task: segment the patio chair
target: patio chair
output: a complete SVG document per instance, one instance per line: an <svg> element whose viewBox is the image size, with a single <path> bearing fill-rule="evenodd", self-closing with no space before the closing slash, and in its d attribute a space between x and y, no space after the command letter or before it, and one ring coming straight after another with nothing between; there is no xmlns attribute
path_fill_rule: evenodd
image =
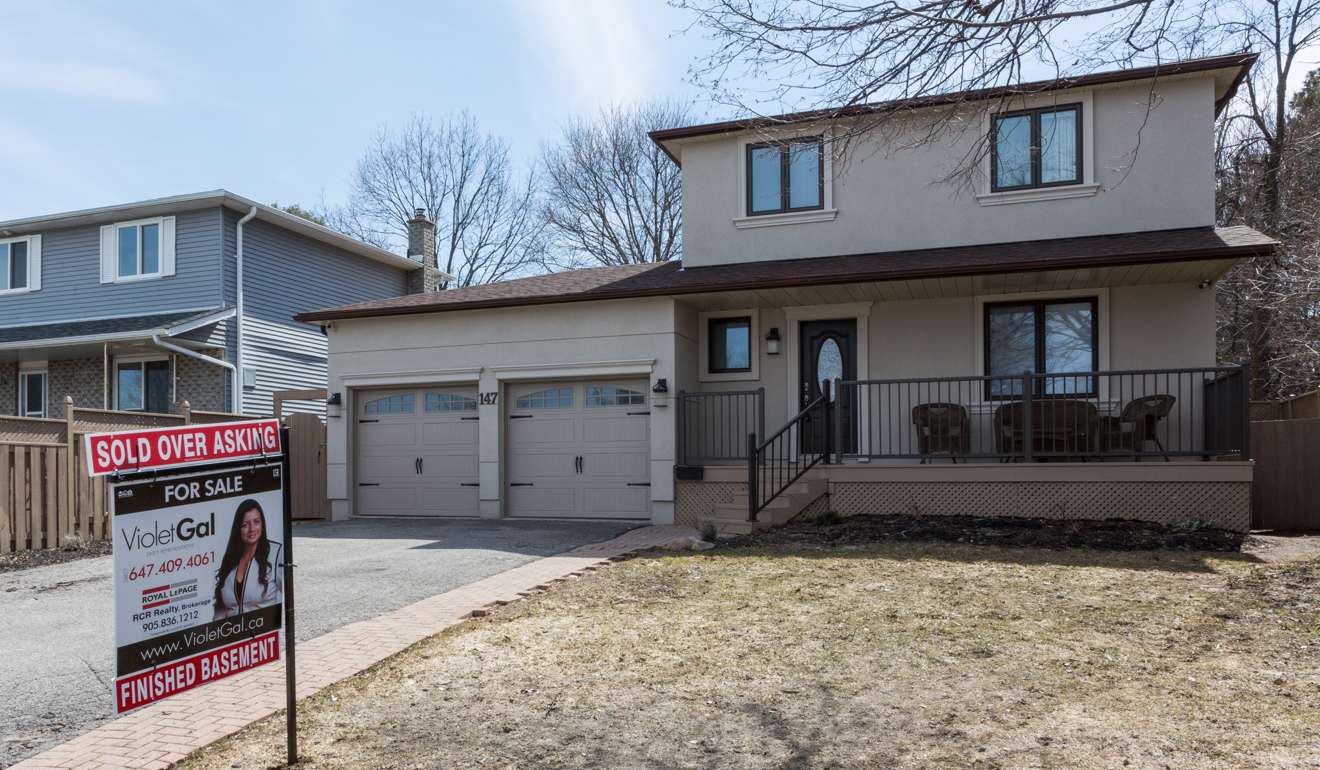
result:
<svg viewBox="0 0 1320 770"><path fill-rule="evenodd" d="M1140 454L1148 441L1154 443L1166 462L1170 460L1157 432L1158 423L1169 415L1177 399L1168 393L1137 397L1127 403L1118 417L1106 416L1100 418L1099 429L1101 449L1106 452L1126 452Z"/></svg>
<svg viewBox="0 0 1320 770"><path fill-rule="evenodd" d="M1098 417L1095 405L1088 401L1074 399L1040 398L1032 401L1031 426L1033 452L1058 456L1076 455L1085 459L1086 454L1095 451ZM1020 459L1025 455L1025 410L1023 401L1015 401L998 407L995 411L993 421L997 452L1004 456L1001 461L1008 462Z"/></svg>
<svg viewBox="0 0 1320 770"><path fill-rule="evenodd" d="M970 427L967 409L959 404L937 402L917 405L912 408L912 422L917 431L921 463L925 465L932 455L940 454L947 455L957 464L958 456L970 453Z"/></svg>

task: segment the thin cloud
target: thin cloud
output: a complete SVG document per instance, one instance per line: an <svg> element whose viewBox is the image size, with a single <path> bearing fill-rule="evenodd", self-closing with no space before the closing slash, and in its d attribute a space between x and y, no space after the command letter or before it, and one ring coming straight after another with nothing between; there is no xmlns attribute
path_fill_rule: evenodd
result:
<svg viewBox="0 0 1320 770"><path fill-rule="evenodd" d="M86 7L74 8L58 3L40 3L23 6L12 4L0 11L0 27L6 30L5 45L0 48L0 91L15 91L134 104L151 104L164 102L168 94L168 68L163 58L133 29L109 17L95 15Z"/></svg>

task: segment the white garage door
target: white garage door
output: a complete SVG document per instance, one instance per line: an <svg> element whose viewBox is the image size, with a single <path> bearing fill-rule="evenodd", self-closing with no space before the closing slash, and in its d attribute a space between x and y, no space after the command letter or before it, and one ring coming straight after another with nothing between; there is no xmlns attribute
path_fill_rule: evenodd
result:
<svg viewBox="0 0 1320 770"><path fill-rule="evenodd" d="M477 394L474 387L439 387L388 391L364 391L357 395L358 513L362 515L397 516L450 516L467 517L479 515Z"/></svg>
<svg viewBox="0 0 1320 770"><path fill-rule="evenodd" d="M646 519L650 517L649 404L646 381L551 383L512 386L507 396L508 414L507 516Z"/></svg>

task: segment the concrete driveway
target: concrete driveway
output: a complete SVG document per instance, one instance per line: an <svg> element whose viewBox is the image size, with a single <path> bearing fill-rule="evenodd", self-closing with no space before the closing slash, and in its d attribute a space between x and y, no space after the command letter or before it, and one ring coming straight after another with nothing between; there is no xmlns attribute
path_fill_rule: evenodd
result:
<svg viewBox="0 0 1320 770"><path fill-rule="evenodd" d="M298 639L314 638L339 626L371 617L543 557L613 537L639 524L626 522L506 521L382 519L296 525L294 547ZM6 766L88 730L112 717L113 643L110 557L102 557L0 574L0 693L0 766Z"/></svg>

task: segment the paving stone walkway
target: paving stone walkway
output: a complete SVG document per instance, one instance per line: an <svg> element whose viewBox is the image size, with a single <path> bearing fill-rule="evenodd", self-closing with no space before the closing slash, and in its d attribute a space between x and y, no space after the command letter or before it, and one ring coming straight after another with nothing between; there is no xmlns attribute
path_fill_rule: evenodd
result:
<svg viewBox="0 0 1320 770"><path fill-rule="evenodd" d="M698 534L694 529L678 526L649 526L628 531L617 538L541 559L368 620L353 623L297 646L298 698L305 698L467 618L494 603L512 601L528 591L596 567L614 558ZM113 768L144 770L167 768L185 756L284 708L285 692L283 661L218 681L132 713L15 765L15 770L61 769L106 770Z"/></svg>

